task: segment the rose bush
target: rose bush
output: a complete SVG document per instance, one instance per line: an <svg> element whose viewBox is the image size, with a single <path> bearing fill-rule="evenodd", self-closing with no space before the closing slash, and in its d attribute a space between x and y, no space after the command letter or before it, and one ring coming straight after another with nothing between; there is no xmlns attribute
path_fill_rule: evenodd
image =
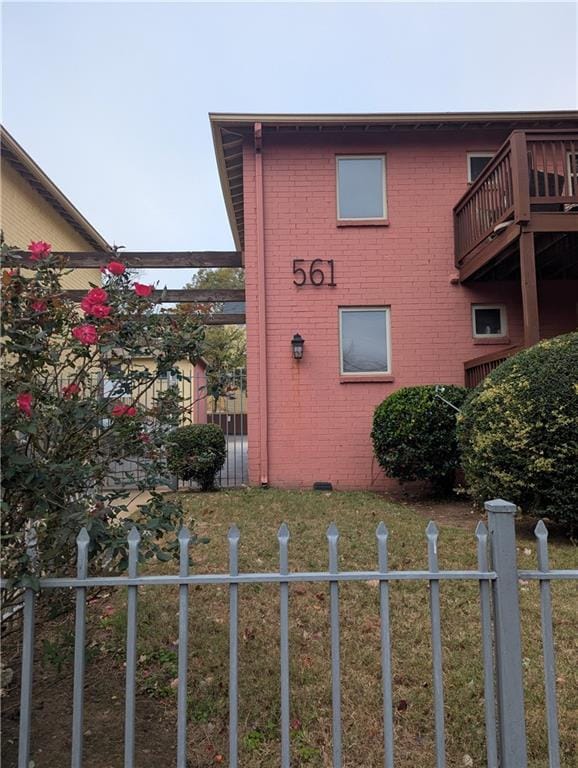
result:
<svg viewBox="0 0 578 768"><path fill-rule="evenodd" d="M149 286L137 287L121 261L112 260L103 271L103 285L90 288L79 306L66 298L60 281L67 268L64 258L52 254L48 242L31 242L25 269L4 269L2 273L2 455L2 571L11 584L4 606L9 605L23 585L34 585L41 574L67 573L74 565L76 536L83 525L89 531L92 568L122 570L126 565L128 531L134 523L141 531L141 557L166 559L177 551L176 532L181 524L181 511L176 503L168 501L154 489L166 480L164 437L182 415L184 405L173 392L168 425L163 420L168 410L164 401L147 410L144 397L163 373L176 370L179 359L196 362L202 353L204 330L197 316L179 317L178 323L167 314L155 313ZM151 499L131 515L127 514L128 493L110 483L111 465L128 457L141 466L136 491L151 490ZM156 361L152 370L135 367L133 359L151 356ZM37 544L33 563L27 551L27 538L33 529ZM14 264L19 255L2 244L2 261Z"/></svg>

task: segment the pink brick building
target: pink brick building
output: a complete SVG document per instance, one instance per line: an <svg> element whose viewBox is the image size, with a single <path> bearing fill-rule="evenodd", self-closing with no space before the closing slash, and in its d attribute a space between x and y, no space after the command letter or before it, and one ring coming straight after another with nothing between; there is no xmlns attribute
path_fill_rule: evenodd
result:
<svg viewBox="0 0 578 768"><path fill-rule="evenodd" d="M323 116L211 115L222 185L237 248L243 252L246 272L246 317L248 341L249 463L251 484L285 487L311 487L317 481L331 482L334 488L381 488L387 480L373 459L370 432L374 407L399 387L430 383L473 384L513 350L576 328L578 293L578 112L517 114ZM296 333L304 339L303 358L294 360L291 340Z"/></svg>

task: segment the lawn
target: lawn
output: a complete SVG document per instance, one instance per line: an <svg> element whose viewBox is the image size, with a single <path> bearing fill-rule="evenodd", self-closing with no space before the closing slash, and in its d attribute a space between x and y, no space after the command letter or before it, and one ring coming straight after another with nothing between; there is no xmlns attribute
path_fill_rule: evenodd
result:
<svg viewBox="0 0 578 768"><path fill-rule="evenodd" d="M274 570L278 568L277 528L284 520L290 527L290 567L294 570L325 570L328 565L326 527L334 520L340 531L340 567L347 570L376 568L375 527L382 518L388 526L391 569L427 568L424 511L368 493L322 493L248 490L183 496L190 524L198 534L210 536L210 542L192 549L195 572L221 572L227 569L227 526L236 521L241 531L239 570ZM280 764L279 711L278 586L243 585L240 589L239 627L240 765L244 768L274 768ZM327 584L302 584L290 586L291 724L292 766L331 767L331 698ZM383 765L383 749L379 649L379 590L373 581L341 585L343 768L376 768ZM427 583L393 583L391 592L396 767L434 766L431 652ZM478 591L477 584L442 582L441 594L448 767L485 766L484 721ZM228 668L228 592L223 586L194 587L190 593L189 755L191 768L227 764ZM177 591L172 588L147 588L139 592L139 648L137 720L137 765L174 766L176 690ZM103 596L91 604L91 642L87 677L86 768L115 768L122 765L124 593ZM70 660L64 650L59 665L48 651L69 635L70 626L63 621L38 642L38 695L44 707L35 709L35 768L58 768L68 764ZM563 768L577 768L578 672L575 637L578 584L565 582L553 584L562 759ZM535 582L521 585L524 666L531 768L546 768L547 762L538 590ZM449 522L441 525L439 551L441 568L476 568L476 542L473 533L477 519L463 504ZM551 544L551 567L577 568L577 547L566 539L556 537ZM535 567L535 551L527 523L519 531L519 568ZM433 519L443 515L434 505Z"/></svg>

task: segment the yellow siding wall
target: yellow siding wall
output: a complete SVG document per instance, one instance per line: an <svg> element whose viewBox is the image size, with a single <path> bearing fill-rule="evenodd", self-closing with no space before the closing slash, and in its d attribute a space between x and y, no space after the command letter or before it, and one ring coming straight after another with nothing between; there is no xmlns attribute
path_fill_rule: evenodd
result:
<svg viewBox="0 0 578 768"><path fill-rule="evenodd" d="M186 359L178 362L176 366L184 376L189 377L190 381L183 381L178 383L181 394L184 398L185 402L189 401L190 407L183 421L194 421L194 411L193 402L195 398L195 369L192 363ZM164 380L157 380L151 387L144 396L147 404L151 406L158 394L167 390L169 384ZM133 360L134 369L141 370L145 369L155 374L157 368L157 360L151 357L135 357ZM125 400L130 401L130 396L126 396ZM135 393L138 397L138 388Z"/></svg>
<svg viewBox="0 0 578 768"><path fill-rule="evenodd" d="M31 240L44 240L50 243L55 251L91 251L95 249L61 217L28 183L3 157L1 163L1 225L6 243L25 249ZM63 277L62 284L64 288L79 289L89 288L89 283L100 284L100 272L96 269L77 270Z"/></svg>

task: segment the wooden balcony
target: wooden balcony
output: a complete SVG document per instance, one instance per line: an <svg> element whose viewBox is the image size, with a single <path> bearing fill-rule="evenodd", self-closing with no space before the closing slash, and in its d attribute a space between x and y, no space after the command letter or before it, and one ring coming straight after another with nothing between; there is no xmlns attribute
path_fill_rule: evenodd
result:
<svg viewBox="0 0 578 768"><path fill-rule="evenodd" d="M473 277L489 263L518 241L524 233L578 233L578 130L547 131L529 130L513 132L454 208L455 262L462 282Z"/></svg>
<svg viewBox="0 0 578 768"><path fill-rule="evenodd" d="M521 350L520 346L510 346L494 352L466 361L464 365L465 386L469 388L474 388L484 380L488 374L500 365L501 363Z"/></svg>

